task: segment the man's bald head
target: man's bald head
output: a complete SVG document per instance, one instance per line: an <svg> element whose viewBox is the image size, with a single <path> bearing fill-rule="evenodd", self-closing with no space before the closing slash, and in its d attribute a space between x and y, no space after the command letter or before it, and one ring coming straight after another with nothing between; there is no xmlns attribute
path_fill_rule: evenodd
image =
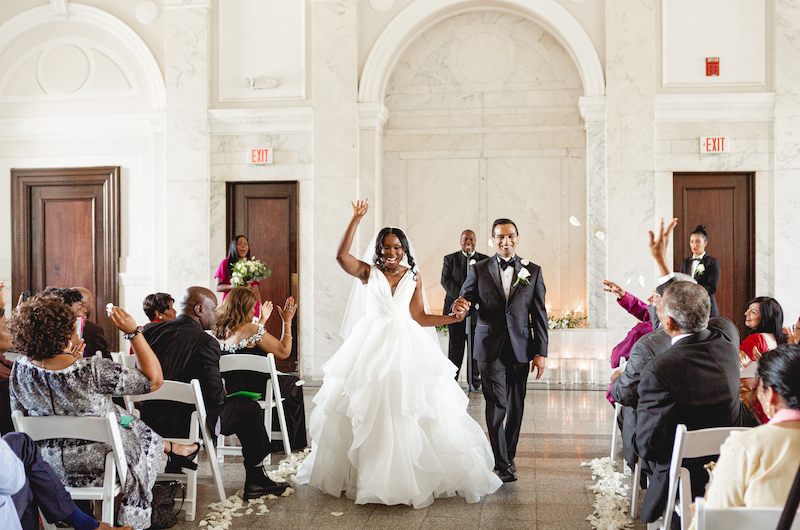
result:
<svg viewBox="0 0 800 530"><path fill-rule="evenodd" d="M216 312L217 300L215 294L210 290L205 287L194 286L187 289L182 296L180 303L181 313L197 321L205 329L211 329L216 321Z"/></svg>

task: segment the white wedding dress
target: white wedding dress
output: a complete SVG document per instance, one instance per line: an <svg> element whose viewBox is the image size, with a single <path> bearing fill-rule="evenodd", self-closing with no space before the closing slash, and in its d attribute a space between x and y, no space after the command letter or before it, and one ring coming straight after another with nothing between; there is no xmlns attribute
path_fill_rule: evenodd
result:
<svg viewBox="0 0 800 530"><path fill-rule="evenodd" d="M482 496L496 491L503 483L492 471L494 460L490 445L481 428L467 413L468 399L454 378L456 368L442 352L438 344L410 315L409 305L416 286L413 271L408 270L398 283L394 296L385 275L373 265L367 283L365 313L341 347L323 367L323 385L313 401L317 405L310 417L309 427L313 449L298 471L297 478L301 484L311 484L336 497L343 492L357 503L406 504L419 508L429 505L435 498L461 495L469 502L478 502Z"/></svg>

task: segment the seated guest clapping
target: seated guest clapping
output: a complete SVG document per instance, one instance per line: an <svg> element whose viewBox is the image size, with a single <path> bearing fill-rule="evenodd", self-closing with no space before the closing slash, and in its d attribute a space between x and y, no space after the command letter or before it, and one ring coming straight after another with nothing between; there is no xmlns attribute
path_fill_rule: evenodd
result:
<svg viewBox="0 0 800 530"><path fill-rule="evenodd" d="M292 298L287 299L285 308L276 308L282 320L282 334L280 340L265 331L264 326L273 310L273 302L267 301L262 306L258 324L252 323L258 301L252 290L244 287L236 287L229 292L218 313L217 321L213 329L215 336L220 340L223 353L234 354L238 353L264 356L272 352L276 359L287 359L292 351L291 322L296 312L297 306ZM289 435L289 439L292 450L302 449L307 446L305 414L302 387L296 385L298 378L292 375L283 375L279 379ZM239 391L264 392L267 378L266 374L252 372L237 371L224 374L226 390L230 394Z"/></svg>
<svg viewBox="0 0 800 530"><path fill-rule="evenodd" d="M788 327L784 327L783 331L787 338L787 343L796 344L800 343L800 317L794 325Z"/></svg>
<svg viewBox="0 0 800 530"><path fill-rule="evenodd" d="M76 322L72 310L58 296L40 295L18 305L8 323L14 346L23 356L17 359L11 372L10 387L11 407L29 416L103 416L112 411L121 421L121 412L112 402L111 395L140 394L148 393L162 386L163 378L160 364L142 336L133 318L119 307L112 308L109 318L132 342L140 369L130 369L109 360L93 356L82 358L77 347L69 339L75 335ZM163 453L168 452L171 466L196 467L186 456L196 454L199 446L167 443L141 421L134 418L120 430L129 470L118 514L118 522L138 528L147 528L150 524L152 489ZM79 487L102 484L106 458L109 448L106 444L68 439L52 439L39 443L42 455L64 484Z"/></svg>
<svg viewBox="0 0 800 530"><path fill-rule="evenodd" d="M740 506L751 507L784 507L795 475L800 465L800 345L779 345L776 349L764 353L759 360L757 397L770 420L767 424L730 436L722 446L712 481L705 496L707 508L717 509Z"/></svg>
<svg viewBox="0 0 800 530"><path fill-rule="evenodd" d="M217 340L205 332L213 327L217 319L216 313L217 299L213 292L203 287L190 287L184 294L180 303L181 314L171 322L149 323L144 330L145 337L160 361L165 379L188 382L195 378L199 380L207 413L207 425L212 434L236 434L241 441L246 475L245 479L244 498L249 499L272 493L277 494L282 493L288 485L275 483L266 476L263 469L263 460L271 451L264 423L263 411L257 403L248 399L227 399L219 370L220 346ZM177 403L153 401L142 402L141 410L144 421L163 436L183 437L188 433L193 406Z"/></svg>

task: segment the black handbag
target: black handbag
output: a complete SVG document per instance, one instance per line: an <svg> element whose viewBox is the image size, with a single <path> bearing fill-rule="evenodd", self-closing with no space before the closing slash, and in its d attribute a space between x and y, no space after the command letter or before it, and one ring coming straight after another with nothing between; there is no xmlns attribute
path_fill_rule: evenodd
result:
<svg viewBox="0 0 800 530"><path fill-rule="evenodd" d="M186 491L184 484L178 481L159 481L154 484L152 491L152 500L151 507L152 509L150 529L154 530L171 528L178 523L177 515L182 508L185 498ZM174 500L180 495L182 499L180 508L174 510Z"/></svg>

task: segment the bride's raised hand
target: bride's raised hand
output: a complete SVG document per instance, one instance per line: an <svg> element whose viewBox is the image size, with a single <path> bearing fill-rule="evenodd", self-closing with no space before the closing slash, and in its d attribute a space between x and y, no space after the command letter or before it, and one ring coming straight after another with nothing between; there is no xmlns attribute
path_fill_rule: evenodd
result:
<svg viewBox="0 0 800 530"><path fill-rule="evenodd" d="M361 218L367 213L368 209L368 198L363 200L357 200L354 204L351 200L351 204L353 209L353 218Z"/></svg>
<svg viewBox="0 0 800 530"><path fill-rule="evenodd" d="M259 319L259 323L263 325L268 319L273 311L273 303L270 301L265 301L261 307L261 313Z"/></svg>
<svg viewBox="0 0 800 530"><path fill-rule="evenodd" d="M284 322L291 322L295 315L298 305L294 300L293 297L289 297L286 301L286 303L283 309L278 306L277 310L281 317Z"/></svg>

